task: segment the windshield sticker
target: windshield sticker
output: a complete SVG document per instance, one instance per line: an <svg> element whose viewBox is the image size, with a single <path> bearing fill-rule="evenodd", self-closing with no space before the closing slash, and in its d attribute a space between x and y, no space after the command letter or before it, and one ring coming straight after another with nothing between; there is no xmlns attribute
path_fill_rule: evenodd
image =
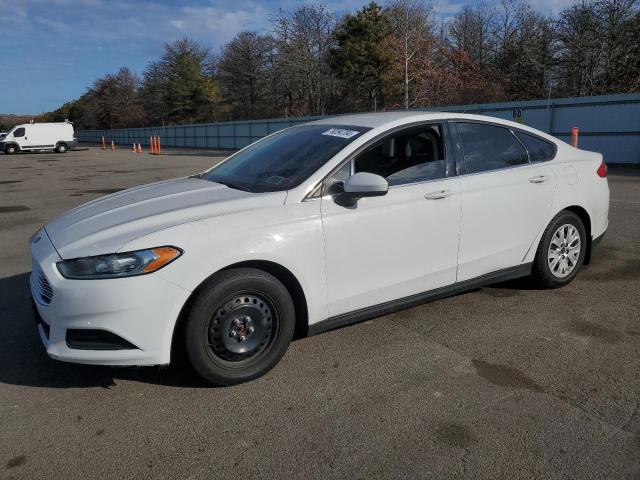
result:
<svg viewBox="0 0 640 480"><path fill-rule="evenodd" d="M359 134L360 132L351 130L332 128L322 133L324 135L342 138L347 139L351 138Z"/></svg>

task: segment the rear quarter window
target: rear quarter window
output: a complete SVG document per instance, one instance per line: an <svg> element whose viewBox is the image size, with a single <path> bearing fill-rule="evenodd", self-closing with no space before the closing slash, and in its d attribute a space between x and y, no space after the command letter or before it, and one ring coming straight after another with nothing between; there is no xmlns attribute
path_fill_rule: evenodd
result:
<svg viewBox="0 0 640 480"><path fill-rule="evenodd" d="M531 163L532 162L537 162L550 160L554 157L556 149L554 144L535 136L518 131L514 131L514 133L523 144L529 153Z"/></svg>

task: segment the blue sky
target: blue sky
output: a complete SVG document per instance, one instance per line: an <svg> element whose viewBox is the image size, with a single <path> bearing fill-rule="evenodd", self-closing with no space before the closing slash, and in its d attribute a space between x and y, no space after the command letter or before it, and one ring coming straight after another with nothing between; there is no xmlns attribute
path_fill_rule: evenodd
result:
<svg viewBox="0 0 640 480"><path fill-rule="evenodd" d="M0 69L0 113L34 114L55 109L65 102L79 97L94 80L123 66L127 67L140 74L148 62L159 58L164 43L185 36L189 36L216 50L242 30L268 31L270 15L279 8L291 9L303 2L292 0L174 0L0 0L0 16L3 20L0 29L0 49L3 53ZM339 13L359 8L370 0L330 0L309 3L323 3L331 11ZM571 3L571 0L532 0L532 5L541 12L554 11ZM439 0L438 8L442 16L452 15L464 4L464 0Z"/></svg>

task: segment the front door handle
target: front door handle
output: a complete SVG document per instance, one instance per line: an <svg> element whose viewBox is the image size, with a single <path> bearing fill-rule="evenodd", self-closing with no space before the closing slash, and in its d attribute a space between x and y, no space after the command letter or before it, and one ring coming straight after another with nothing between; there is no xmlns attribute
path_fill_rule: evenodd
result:
<svg viewBox="0 0 640 480"><path fill-rule="evenodd" d="M428 200L436 200L445 198L450 196L454 194L455 192L451 190L438 190L440 191L436 191L428 193L424 195L424 198Z"/></svg>
<svg viewBox="0 0 640 480"><path fill-rule="evenodd" d="M549 177L545 175L537 175L539 176L534 176L530 178L529 177L529 182L537 184L544 183L547 181L548 181Z"/></svg>

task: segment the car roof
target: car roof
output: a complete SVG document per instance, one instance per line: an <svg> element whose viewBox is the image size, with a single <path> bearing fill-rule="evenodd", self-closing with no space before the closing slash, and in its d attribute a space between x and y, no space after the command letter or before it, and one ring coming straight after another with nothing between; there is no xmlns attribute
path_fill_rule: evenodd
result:
<svg viewBox="0 0 640 480"><path fill-rule="evenodd" d="M311 122L308 124L324 125L335 125L361 127L384 130L386 128L390 128L404 124L419 121L439 121L451 119L490 122L521 130L528 131L548 139L558 144L558 140L544 132L520 123L518 123L500 118L483 115L468 114L452 112L424 111L394 111L370 113L348 114L329 117Z"/></svg>
<svg viewBox="0 0 640 480"><path fill-rule="evenodd" d="M324 118L310 123L315 124L347 125L374 128L380 127L390 123L405 119L409 121L416 117L426 118L424 117L442 118L443 113L435 112L407 111L392 111L390 112L364 113L340 115Z"/></svg>

